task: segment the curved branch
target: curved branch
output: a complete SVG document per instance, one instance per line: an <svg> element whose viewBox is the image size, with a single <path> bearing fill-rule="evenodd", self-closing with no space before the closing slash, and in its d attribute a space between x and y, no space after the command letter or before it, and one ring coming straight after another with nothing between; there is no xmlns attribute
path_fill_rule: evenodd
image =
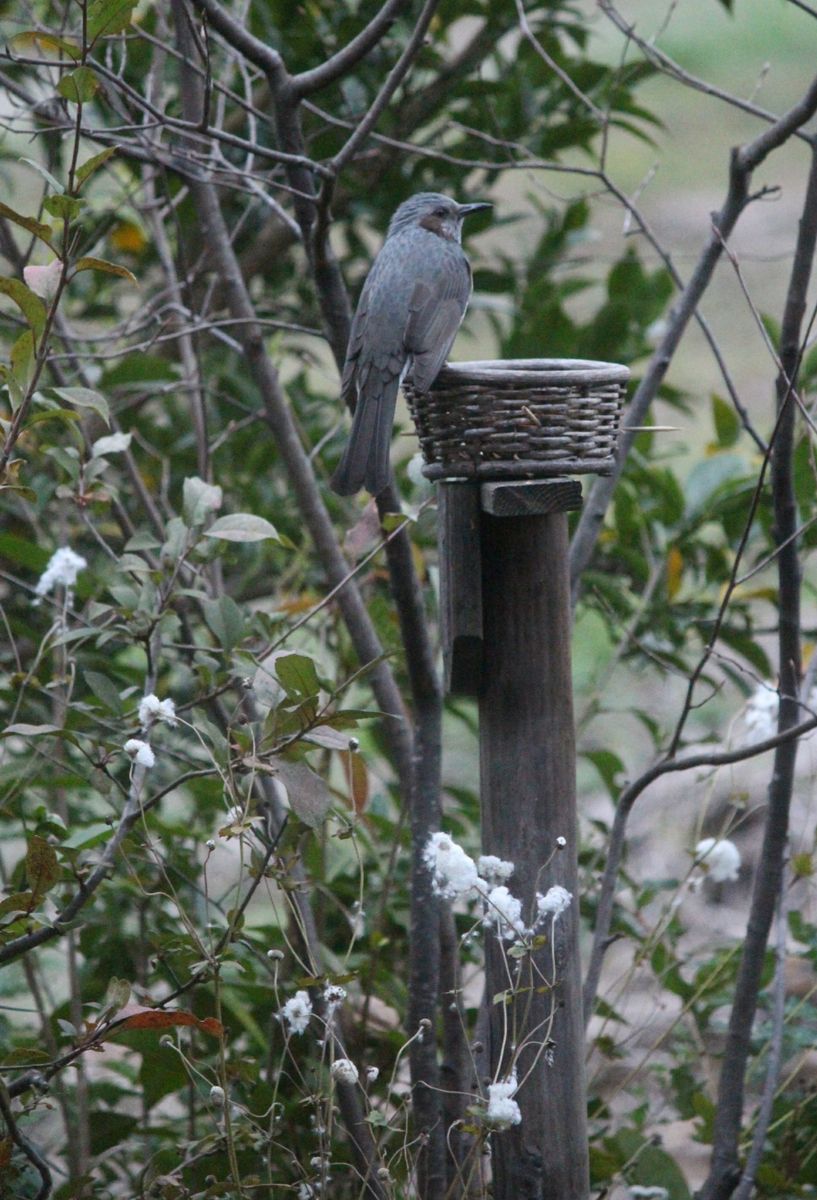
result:
<svg viewBox="0 0 817 1200"><path fill-rule="evenodd" d="M145 767L134 766L128 797L115 833L108 843L97 865L86 880L82 882L72 898L49 924L13 939L0 948L0 966L15 959L21 955L66 933L69 925L79 914L98 887L111 872L120 847L141 814L140 796L145 773Z"/></svg>
<svg viewBox="0 0 817 1200"><path fill-rule="evenodd" d="M290 79L281 55L273 48L251 34L247 28L233 17L215 0L194 0L195 6L205 14L211 27L218 33L234 48L269 77L274 79L279 83Z"/></svg>
<svg viewBox="0 0 817 1200"><path fill-rule="evenodd" d="M331 161L330 165L335 172L339 172L354 155L377 123L398 87L408 72L421 46L431 20L440 0L426 0L414 30L401 55L384 82L380 90L360 123L342 148Z"/></svg>
<svg viewBox="0 0 817 1200"><path fill-rule="evenodd" d="M293 95L300 99L317 91L340 79L354 68L377 44L403 9L408 6L408 0L386 0L384 6L371 22L344 47L318 66L293 76L290 84Z"/></svg>
<svg viewBox="0 0 817 1200"><path fill-rule="evenodd" d="M728 1200L740 1180L739 1145L748 1058L769 932L782 887L798 741L793 738L777 747L768 792L768 805L763 842L753 884L750 913L738 971L718 1092L713 1132L713 1150L710 1172L700 1192L701 1200ZM797 528L797 508L793 472L796 409L794 393L802 352L800 341L808 288L817 249L817 148L815 144L781 327L781 368L776 383L779 428L772 455L772 488L774 508L774 540L780 548L778 559L779 626L778 643L781 696L777 726L781 733L793 726L797 718L801 672L800 617L801 568L797 540L792 536Z"/></svg>
<svg viewBox="0 0 817 1200"><path fill-rule="evenodd" d="M639 426L655 398L683 334L695 311L721 257L724 243L729 237L739 217L750 200L749 185L752 172L773 149L777 148L817 112L817 78L815 78L803 98L776 122L748 144L733 151L728 191L721 209L712 219L712 232L692 274L670 317L667 330L651 359L626 413L626 425ZM625 431L621 439L616 466L611 475L595 481L575 531L571 546L571 579L574 601L578 594L579 579L591 558L606 511L636 435L633 431Z"/></svg>
<svg viewBox="0 0 817 1200"><path fill-rule="evenodd" d="M304 521L315 544L330 587L344 582L337 600L361 663L378 662L372 672L373 687L380 709L394 720L386 720L385 731L399 775L411 777L411 738L405 722L405 707L368 612L341 550L317 484L310 460L303 446L291 414L276 369L266 351L261 330L234 251L215 188L207 182L191 181L190 187L198 209L202 231L223 286L226 303L232 318L241 321L236 336L244 351L247 367L259 392L267 422L272 431ZM193 120L200 106L200 81L192 72L182 69L182 101L186 119ZM179 38L187 38L183 2L174 0Z"/></svg>
<svg viewBox="0 0 817 1200"><path fill-rule="evenodd" d="M785 1025L786 988L787 933L788 928L785 884L784 880L778 903L777 927L776 964L773 991L772 1029L762 1098L756 1121L751 1147L736 1196L736 1200L751 1200L758 1170L761 1165L781 1071Z"/></svg>
<svg viewBox="0 0 817 1200"><path fill-rule="evenodd" d="M629 22L614 6L610 0L599 0L599 6L611 22L625 37L636 44L648 60L672 78L687 87L718 99L740 110L769 123L774 123L777 119L776 114L734 94L723 90L683 69L677 62L653 43L637 34L635 25Z"/></svg>
<svg viewBox="0 0 817 1200"><path fill-rule="evenodd" d="M635 803L649 786L664 775L705 767L717 767L742 762L794 741L817 728L817 717L810 718L758 743L718 753L701 753L681 758L665 759L655 764L623 790L618 801L609 840L597 907L593 944L584 984L584 1005L585 1023L590 1019L597 992L603 960L608 946L614 903L615 889L623 852L628 818Z"/></svg>
<svg viewBox="0 0 817 1200"><path fill-rule="evenodd" d="M46 1200L51 1193L52 1187L52 1178L48 1165L36 1149L19 1131L12 1112L5 1087L0 1082L0 1114L3 1118L7 1128L9 1137L38 1173L41 1181L41 1185L33 1200Z"/></svg>

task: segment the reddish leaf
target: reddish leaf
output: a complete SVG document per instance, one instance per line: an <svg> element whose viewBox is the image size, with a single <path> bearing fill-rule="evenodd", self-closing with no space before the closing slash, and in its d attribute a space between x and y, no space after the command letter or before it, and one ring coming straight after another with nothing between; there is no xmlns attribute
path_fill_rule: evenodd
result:
<svg viewBox="0 0 817 1200"><path fill-rule="evenodd" d="M220 1037L224 1035L224 1026L214 1017L200 1018L185 1010L171 1010L157 1009L132 1003L123 1007L113 1018L110 1034L129 1029L146 1029L161 1030L173 1027L186 1026L194 1026L211 1035Z"/></svg>
<svg viewBox="0 0 817 1200"><path fill-rule="evenodd" d="M202 1031L214 1036L223 1037L225 1032L223 1024L214 1017L208 1017L197 1021L198 1026Z"/></svg>
<svg viewBox="0 0 817 1200"><path fill-rule="evenodd" d="M369 796L369 786L368 773L363 759L357 754L351 753L343 757L344 769L355 812L359 814L365 810Z"/></svg>

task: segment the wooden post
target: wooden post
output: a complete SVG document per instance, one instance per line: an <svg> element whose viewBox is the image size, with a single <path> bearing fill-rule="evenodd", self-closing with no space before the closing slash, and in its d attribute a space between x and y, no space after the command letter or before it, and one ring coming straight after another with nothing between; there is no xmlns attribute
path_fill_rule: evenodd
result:
<svg viewBox="0 0 817 1200"><path fill-rule="evenodd" d="M586 1200L589 1191L583 1030L578 942L577 845L575 798L575 759L570 652L570 606L566 509L580 506L581 487L576 481L557 479L481 485L481 531L483 655L479 706L483 851L516 864L509 888L523 903L523 918L529 923L537 896L558 883L574 895L570 909L541 928L548 940L531 956L511 958L495 933L486 934L486 993L489 1010L489 1060L492 1081L506 1076L513 1057L521 1086L515 1097L522 1113L521 1123L493 1136L493 1200Z"/></svg>
<svg viewBox="0 0 817 1200"><path fill-rule="evenodd" d="M482 658L482 618L480 540L480 493L478 484L468 481L451 480L441 482L438 487L438 528L440 579L440 633L443 656L444 689L447 694L477 695L479 686Z"/></svg>

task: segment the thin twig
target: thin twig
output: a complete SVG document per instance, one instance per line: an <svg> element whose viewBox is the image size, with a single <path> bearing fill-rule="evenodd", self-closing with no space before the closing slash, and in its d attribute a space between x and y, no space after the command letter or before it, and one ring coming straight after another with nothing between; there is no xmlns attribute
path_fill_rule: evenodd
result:
<svg viewBox="0 0 817 1200"><path fill-rule="evenodd" d="M771 1120L782 1061L784 1027L785 1029L787 908L785 879L783 879L778 900L776 962L773 990L772 1030L770 1039L763 1093L756 1120L752 1143L738 1188L735 1194L735 1200L751 1200L756 1177L764 1154L766 1138Z"/></svg>
<svg viewBox="0 0 817 1200"><path fill-rule="evenodd" d="M607 848L604 870L599 891L594 932L594 939L584 985L584 1009L586 1022L590 1018L597 993L603 959L609 944L616 882L623 852L629 816L635 803L653 782L665 775L706 767L716 767L730 765L756 757L791 741L795 741L817 728L817 717L810 718L763 741L731 750L711 753L704 752L679 758L664 759L656 763L625 788L619 796Z"/></svg>
<svg viewBox="0 0 817 1200"><path fill-rule="evenodd" d="M409 0L386 0L381 10L349 43L316 67L293 76L290 85L292 94L300 99L336 82L346 75L377 45L396 18L408 6Z"/></svg>
<svg viewBox="0 0 817 1200"><path fill-rule="evenodd" d="M751 142L733 151L727 195L720 210L712 219L712 231L686 287L671 314L666 332L651 359L625 415L626 424L641 424L661 385L683 334L709 284L722 252L723 246L750 200L749 183L753 172L771 151L783 144L812 117L817 109L817 77L801 100ZM617 462L610 476L596 480L583 510L571 544L571 582L574 598L578 595L580 577L592 556L606 511L636 435L625 431L621 440Z"/></svg>
<svg viewBox="0 0 817 1200"><path fill-rule="evenodd" d="M5 1122L9 1137L37 1172L40 1178L40 1186L33 1200L46 1200L51 1193L52 1185L51 1173L47 1164L37 1150L20 1132L15 1121L6 1089L0 1080L0 1112Z"/></svg>
<svg viewBox="0 0 817 1200"><path fill-rule="evenodd" d="M728 1200L740 1180L739 1147L747 1064L768 938L775 907L781 894L798 739L794 738L777 746L768 791L768 805L760 857L754 877L749 917L737 975L715 1111L711 1168L701 1191L701 1200ZM779 428L773 449L772 476L775 542L781 547L778 559L778 643L780 690L778 729L781 734L793 728L798 717L801 670L801 570L797 541L790 536L797 528L797 507L793 471L796 405L792 402L802 353L801 335L807 294L817 248L817 144L814 148L781 326L781 368L776 383Z"/></svg>

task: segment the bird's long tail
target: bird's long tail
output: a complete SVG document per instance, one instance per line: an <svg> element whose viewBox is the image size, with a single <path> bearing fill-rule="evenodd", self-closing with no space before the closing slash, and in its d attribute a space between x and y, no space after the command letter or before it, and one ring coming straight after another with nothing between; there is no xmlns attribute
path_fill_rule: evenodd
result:
<svg viewBox="0 0 817 1200"><path fill-rule="evenodd" d="M400 378L392 377L384 380L382 373L371 371L359 391L349 439L340 462L331 479L332 490L341 495L352 495L364 487L375 496L387 486L390 476L390 463L389 456L393 421Z"/></svg>

